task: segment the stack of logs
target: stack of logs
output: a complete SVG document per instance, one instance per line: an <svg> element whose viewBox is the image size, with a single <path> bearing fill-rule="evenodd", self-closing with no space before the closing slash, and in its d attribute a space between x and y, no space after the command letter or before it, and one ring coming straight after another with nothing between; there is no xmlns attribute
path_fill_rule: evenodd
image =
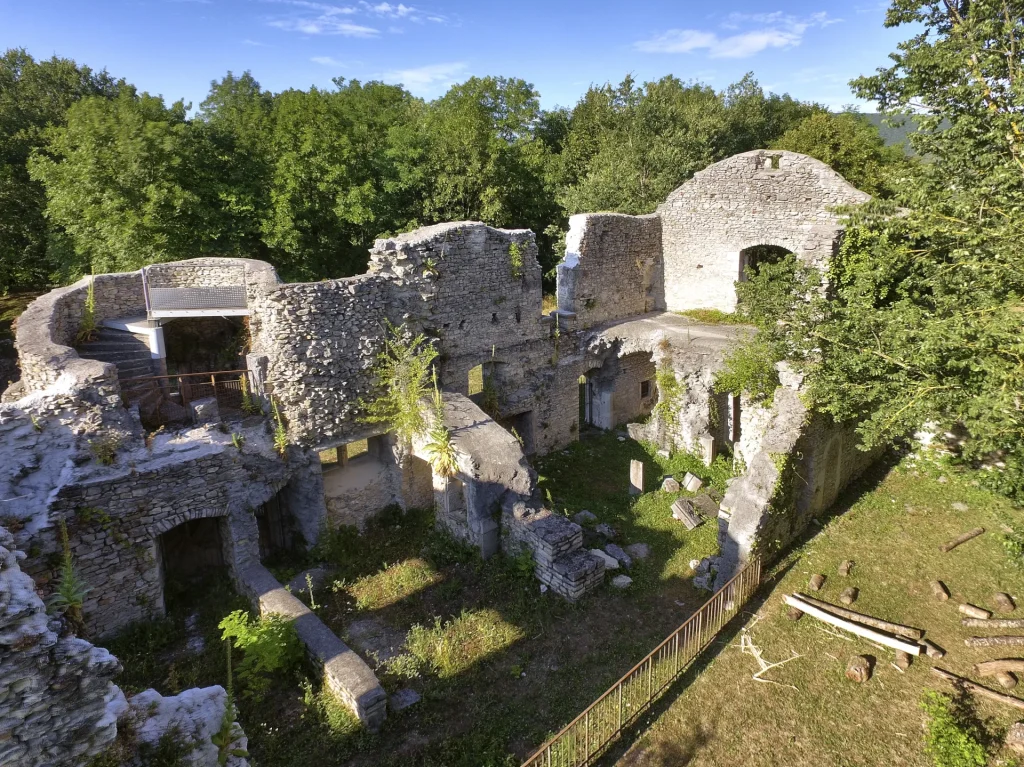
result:
<svg viewBox="0 0 1024 767"><path fill-rule="evenodd" d="M784 601L790 608L787 614L791 620L798 620L805 613L833 626L894 650L896 654L894 665L902 672L908 668L913 657L925 653L932 659L941 659L945 654L944 650L924 637L923 630L887 621L797 593L785 596ZM973 648L1024 646L1024 619L993 618L991 610L968 603L961 603L958 608L963 617L960 624L971 629L1018 630L1019 634L974 636L965 639L965 646ZM974 675L981 678L993 678L1003 689L1014 689L1024 671L1024 658L1005 658L984 661L973 665ZM1024 711L1024 700L984 686L940 668L932 667L932 673L950 683L975 694ZM845 675L855 682L866 682L872 675L875 660L870 656L858 655L850 658ZM1017 608L1014 600L1008 593L998 592L992 598L992 607L1004 614L1012 612ZM985 532L983 528L976 528L941 546L939 551L948 552ZM1009 733L1007 743L1014 750L1024 754L1024 725ZM944 603L950 599L950 591L942 581L934 580L930 585L933 596ZM858 589L845 588L838 599L846 606L857 600ZM815 574L809 579L809 590L820 591L826 579L823 574ZM843 576L849 575L854 563L846 561L839 566L838 573Z"/></svg>

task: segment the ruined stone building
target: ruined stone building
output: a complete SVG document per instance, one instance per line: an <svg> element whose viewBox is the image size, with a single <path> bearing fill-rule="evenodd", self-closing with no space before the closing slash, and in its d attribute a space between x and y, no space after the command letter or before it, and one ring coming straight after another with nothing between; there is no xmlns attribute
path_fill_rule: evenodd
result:
<svg viewBox="0 0 1024 767"><path fill-rule="evenodd" d="M736 309L736 283L766 245L786 250L808 264L826 266L843 231L835 208L868 199L824 164L796 153L753 151L714 164L681 186L652 215L586 214L571 217L565 258L558 267L557 310L544 314L534 233L465 222L439 224L375 242L365 275L311 283L283 284L268 263L212 258L153 265L139 272L98 275L38 298L19 319L17 339L22 375L0 407L0 559L0 664L5 671L19 658L28 684L42 698L61 695L52 675L72 642L87 706L77 707L76 719L10 718L13 699L0 699L0 763L63 764L109 743L117 694L110 680L117 662L81 641L51 638L37 609L31 647L9 628L33 611L12 613L12 590L30 603L29 576L45 593L61 551L59 524L63 520L77 567L91 588L83 612L91 635L101 639L135 621L164 614L164 582L170 571L209 560L227 564L238 589L263 611L289 615L329 686L370 728L386 717L386 697L371 669L269 573L261 559L281 547L311 545L325 525L360 524L385 506L436 507L438 526L489 555L531 551L539 580L567 599L579 599L604 580L603 563L583 549L581 527L544 507L528 458L566 446L585 428L626 427L632 436L711 457L726 445L745 468L721 502L719 578L726 578L754 551L771 552L793 538L868 463L847 432L808 410L800 396L800 377L785 368L770 406L715 392L712 384L728 349L755 332L743 326L701 324L675 312L695 308ZM360 404L375 392L372 369L391 325L434 339L446 424L454 436L459 471L450 479L435 477L420 443L403 449L384 425L364 422ZM670 418L648 418L658 400L657 371L669 371L682 386ZM271 402L288 432L284 455L273 446ZM84 323L98 326L91 340L78 340ZM263 406L263 415L242 412L249 400ZM339 459L325 467L320 455L332 449ZM42 728L49 733L45 745L31 745ZM83 741L83 716L94 733Z"/></svg>

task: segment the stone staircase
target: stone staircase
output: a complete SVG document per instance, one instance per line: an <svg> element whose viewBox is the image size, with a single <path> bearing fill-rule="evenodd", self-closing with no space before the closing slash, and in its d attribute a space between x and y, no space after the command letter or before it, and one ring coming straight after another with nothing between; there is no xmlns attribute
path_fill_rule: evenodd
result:
<svg viewBox="0 0 1024 767"><path fill-rule="evenodd" d="M80 357L113 364L117 367L119 380L123 390L131 390L131 381L155 375L154 367L147 337L141 334L135 334L125 330L101 326L97 330L92 340L78 345L76 350Z"/></svg>

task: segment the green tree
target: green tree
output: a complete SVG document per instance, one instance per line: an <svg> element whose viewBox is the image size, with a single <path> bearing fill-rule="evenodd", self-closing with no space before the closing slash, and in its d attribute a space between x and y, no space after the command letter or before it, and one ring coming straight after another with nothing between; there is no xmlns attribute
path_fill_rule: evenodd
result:
<svg viewBox="0 0 1024 767"><path fill-rule="evenodd" d="M861 115L851 112L836 114L818 110L801 121L771 144L772 148L797 152L811 156L827 164L857 188L877 197L891 197L898 186L900 178L906 175L911 162L899 147L886 147L876 127Z"/></svg>
<svg viewBox="0 0 1024 767"><path fill-rule="evenodd" d="M203 178L210 157L201 135L186 120L187 105L179 101L167 108L162 99L125 88L113 99L89 97L75 103L67 112L67 125L51 131L45 152L37 152L29 162L30 174L47 187L47 218L67 233L77 258L78 271L108 272L135 269L148 263L194 257L221 250L218 240L222 228L215 193Z"/></svg>
<svg viewBox="0 0 1024 767"><path fill-rule="evenodd" d="M875 445L911 433L928 423L940 432L962 428L969 435L958 450L961 461L985 469L979 477L1019 501L1024 501L1024 265L1020 244L1024 217L1024 137L1021 125L1024 90L1019 52L1024 36L1024 22L1017 4L995 0L958 4L935 0L894 0L886 18L888 27L911 23L922 30L900 46L891 66L852 83L859 98L874 100L891 113L919 112L922 129L910 136L916 152L928 158L895 196L903 211L884 201L868 205L854 216L829 278L834 301L818 301L820 322L794 335L793 348L820 350L811 368L812 393L820 406L841 421L857 423L864 445Z"/></svg>
<svg viewBox="0 0 1024 767"><path fill-rule="evenodd" d="M44 145L47 128L64 124L66 111L76 101L87 96L113 97L124 86L124 81L116 81L104 71L95 72L70 60L56 57L38 62L23 49L8 49L0 58L0 294L17 287L39 286L65 279L64 251L60 248L61 232L48 224L44 216L46 201L43 185L29 176L28 161L33 151Z"/></svg>

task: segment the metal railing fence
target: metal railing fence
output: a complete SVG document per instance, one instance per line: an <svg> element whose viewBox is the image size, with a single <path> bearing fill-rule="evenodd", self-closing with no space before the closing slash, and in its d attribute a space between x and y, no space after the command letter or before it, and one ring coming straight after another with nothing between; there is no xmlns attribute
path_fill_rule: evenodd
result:
<svg viewBox="0 0 1024 767"><path fill-rule="evenodd" d="M543 745L523 763L522 767L586 767L599 757L624 729L634 722L712 641L717 634L759 587L761 580L761 561L754 557L696 612L657 647L568 725Z"/></svg>

